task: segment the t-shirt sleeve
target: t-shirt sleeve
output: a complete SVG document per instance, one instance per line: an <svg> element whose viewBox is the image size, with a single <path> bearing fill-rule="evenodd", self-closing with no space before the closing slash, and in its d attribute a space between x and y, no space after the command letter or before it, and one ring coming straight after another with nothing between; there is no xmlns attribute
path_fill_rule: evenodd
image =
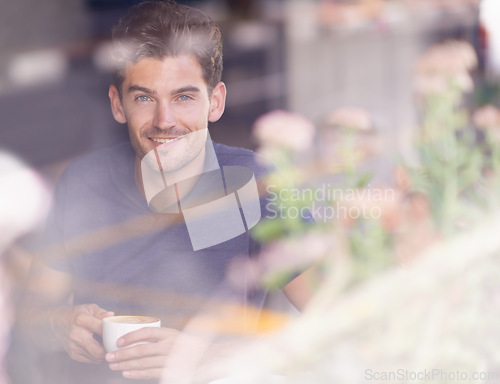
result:
<svg viewBox="0 0 500 384"><path fill-rule="evenodd" d="M55 188L52 205L45 223L44 231L42 237L40 247L40 254L43 262L51 268L66 272L70 272L69 256L67 252L65 235L64 230L64 220L67 201L67 195L68 175L66 171L61 177Z"/></svg>

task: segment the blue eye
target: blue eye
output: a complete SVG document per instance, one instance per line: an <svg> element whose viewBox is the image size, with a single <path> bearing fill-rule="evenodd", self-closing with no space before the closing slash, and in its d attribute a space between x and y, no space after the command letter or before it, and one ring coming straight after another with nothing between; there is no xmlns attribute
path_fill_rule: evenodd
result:
<svg viewBox="0 0 500 384"><path fill-rule="evenodd" d="M186 95L180 95L178 99L181 101L187 101L191 100L191 97L190 97Z"/></svg>
<svg viewBox="0 0 500 384"><path fill-rule="evenodd" d="M141 96L136 97L136 100L143 102L146 102L150 100L150 98L149 97L144 95L139 95Z"/></svg>

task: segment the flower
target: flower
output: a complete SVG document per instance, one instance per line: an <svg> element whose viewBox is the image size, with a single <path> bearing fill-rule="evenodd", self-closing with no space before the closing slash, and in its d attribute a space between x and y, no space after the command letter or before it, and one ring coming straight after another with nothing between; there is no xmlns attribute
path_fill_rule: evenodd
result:
<svg viewBox="0 0 500 384"><path fill-rule="evenodd" d="M496 107L490 104L477 109L473 115L473 121L476 126L481 129L492 129L500 127L500 110Z"/></svg>
<svg viewBox="0 0 500 384"><path fill-rule="evenodd" d="M447 88L447 83L443 77L444 76L433 74L421 74L416 76L414 83L414 86L417 93L423 95L427 95L441 93L446 92Z"/></svg>
<svg viewBox="0 0 500 384"><path fill-rule="evenodd" d="M417 64L416 69L415 87L418 94L426 95L446 92L451 84L464 92L470 92L473 88L473 81L470 75L469 71L477 66L477 57L473 48L468 42L462 41L449 41L433 46L423 54Z"/></svg>
<svg viewBox="0 0 500 384"><path fill-rule="evenodd" d="M473 90L474 86L474 84L473 80L471 76L468 72L462 72L453 77L453 81L456 86L461 90L465 92L469 92Z"/></svg>
<svg viewBox="0 0 500 384"><path fill-rule="evenodd" d="M296 151L304 151L310 148L313 142L315 131L314 125L307 119L301 115L283 110L275 110L264 115L258 118L254 124L253 131L253 135L262 146L275 147L282 147Z"/></svg>
<svg viewBox="0 0 500 384"><path fill-rule="evenodd" d="M370 116L366 111L361 108L355 107L345 106L337 109L330 113L326 118L326 125L329 126L347 128L363 132L367 132L372 130L372 122Z"/></svg>
<svg viewBox="0 0 500 384"><path fill-rule="evenodd" d="M480 129L484 130L491 140L495 143L500 142L500 110L496 107L492 105L487 105L482 107L475 111L472 118L475 125Z"/></svg>
<svg viewBox="0 0 500 384"><path fill-rule="evenodd" d="M477 66L477 57L473 47L468 42L462 41L452 40L433 46L424 53L417 64L417 72L422 73L439 73L443 74L468 72Z"/></svg>
<svg viewBox="0 0 500 384"><path fill-rule="evenodd" d="M343 224L350 228L358 218L379 220L386 231L391 232L396 231L401 219L400 207L403 195L400 190L390 187L383 186L379 188L364 188L352 190L344 196L344 201L339 202L340 206L345 208L346 215Z"/></svg>
<svg viewBox="0 0 500 384"><path fill-rule="evenodd" d="M18 237L30 231L43 221L50 205L50 194L44 180L32 169L18 158L6 152L0 151L0 191L2 198L0 201L0 253L13 241Z"/></svg>
<svg viewBox="0 0 500 384"><path fill-rule="evenodd" d="M351 170L369 157L372 157L381 153L385 144L383 139L374 128L370 114L362 108L349 106L345 106L333 110L328 114L324 118L321 131L321 138L319 145L324 157L336 167L340 166Z"/></svg>

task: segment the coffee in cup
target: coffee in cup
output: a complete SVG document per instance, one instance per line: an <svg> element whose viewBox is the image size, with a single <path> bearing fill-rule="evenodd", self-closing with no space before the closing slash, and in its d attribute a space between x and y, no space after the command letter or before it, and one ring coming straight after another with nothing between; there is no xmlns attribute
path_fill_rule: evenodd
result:
<svg viewBox="0 0 500 384"><path fill-rule="evenodd" d="M161 327L161 321L157 318L146 316L130 316L116 316L108 317L103 319L103 344L106 352L112 352L122 348L117 346L117 340L124 335L133 331L146 327ZM141 343L137 343L133 345L140 344Z"/></svg>

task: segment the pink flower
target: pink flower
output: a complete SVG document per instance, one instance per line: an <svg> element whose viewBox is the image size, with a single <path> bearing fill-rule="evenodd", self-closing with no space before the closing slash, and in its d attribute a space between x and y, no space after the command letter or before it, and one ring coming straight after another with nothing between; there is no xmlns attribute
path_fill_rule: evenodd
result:
<svg viewBox="0 0 500 384"><path fill-rule="evenodd" d="M253 134L259 144L265 147L282 147L297 151L304 151L310 148L313 142L315 131L314 125L307 119L301 115L282 110L275 110L262 116L254 123Z"/></svg>
<svg viewBox="0 0 500 384"><path fill-rule="evenodd" d="M372 124L370 116L366 111L360 108L355 107L345 106L346 107L341 107L335 110L328 115L326 119L326 124L330 126L348 128L360 131L370 131L372 128Z"/></svg>
<svg viewBox="0 0 500 384"><path fill-rule="evenodd" d="M500 141L500 110L496 107L492 105L487 105L480 108L474 112L473 117L473 121L476 126L480 129L484 130L489 138L498 145Z"/></svg>
<svg viewBox="0 0 500 384"><path fill-rule="evenodd" d="M415 79L414 86L417 93L423 95L427 95L441 93L445 92L448 88L447 83L444 77L440 75L432 74L419 74Z"/></svg>
<svg viewBox="0 0 500 384"><path fill-rule="evenodd" d="M428 73L455 74L469 71L475 68L477 64L477 57L473 47L468 42L462 41L456 41L452 40L439 44L433 46L424 53L417 64L417 71L421 73Z"/></svg>
<svg viewBox="0 0 500 384"><path fill-rule="evenodd" d="M477 64L477 57L473 48L469 43L462 41L448 41L444 43L435 45L425 52L417 63L416 70L417 73L415 83L416 90L419 94L426 95L446 92L453 85L463 92L470 92L473 88L473 81L469 73Z"/></svg>
<svg viewBox="0 0 500 384"><path fill-rule="evenodd" d="M487 105L480 108L474 112L473 117L473 121L475 125L479 128L484 129L492 129L500 127L500 110L496 107L492 105Z"/></svg>

